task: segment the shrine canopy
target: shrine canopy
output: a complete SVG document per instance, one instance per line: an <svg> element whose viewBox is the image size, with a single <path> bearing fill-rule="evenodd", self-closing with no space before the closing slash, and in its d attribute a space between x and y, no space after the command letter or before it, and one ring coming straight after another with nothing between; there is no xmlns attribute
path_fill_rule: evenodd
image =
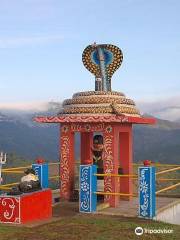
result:
<svg viewBox="0 0 180 240"><path fill-rule="evenodd" d="M114 73L121 65L123 60L123 54L120 48L111 44L95 44L89 45L84 49L82 56L82 61L86 69L92 73L95 77L95 90L80 92L73 94L72 98L64 100L62 107L59 112L56 116L40 116L33 119L37 122L42 123L117 123L140 124L155 124L155 119L151 118L147 118L142 116L136 106L134 101L126 97L124 93L117 91L112 90L111 84L111 80Z"/></svg>
<svg viewBox="0 0 180 240"><path fill-rule="evenodd" d="M101 115L89 115L87 116L82 114L80 115L76 115L70 114L68 115L63 115L57 116L59 115L53 116L39 116L34 118L34 122L35 121L39 123L114 123L122 123L141 124L154 124L156 123L156 119L152 118L139 117L127 116L119 116L111 114Z"/></svg>

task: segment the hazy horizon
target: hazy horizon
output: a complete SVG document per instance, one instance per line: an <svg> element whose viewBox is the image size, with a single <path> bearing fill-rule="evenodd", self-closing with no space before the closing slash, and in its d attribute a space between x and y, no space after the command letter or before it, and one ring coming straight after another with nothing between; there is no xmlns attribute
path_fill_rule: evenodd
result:
<svg viewBox="0 0 180 240"><path fill-rule="evenodd" d="M142 114L146 113L162 119L173 121L180 121L180 97L178 96L173 96L175 97L167 98L157 99L149 101L144 101L143 99L138 101L135 101L136 105L139 109L141 113ZM4 104L0 103L0 112L15 112L13 113L20 112L18 113L24 112L29 113L46 111L52 107L52 105L57 103L61 104L61 102L60 101L56 101L51 99L52 100L46 101L38 101L24 102L8 103Z"/></svg>

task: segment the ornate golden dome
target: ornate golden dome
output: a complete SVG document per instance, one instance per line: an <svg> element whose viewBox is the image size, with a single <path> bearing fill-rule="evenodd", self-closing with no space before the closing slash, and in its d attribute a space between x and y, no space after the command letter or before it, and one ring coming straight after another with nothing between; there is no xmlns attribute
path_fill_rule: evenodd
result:
<svg viewBox="0 0 180 240"><path fill-rule="evenodd" d="M138 109L137 109L133 100L126 98L124 94L120 92L112 91L89 91L85 92L80 92L73 95L72 99L68 99L64 100L63 104L63 108L59 114L109 114L125 115L136 116L140 116Z"/></svg>
<svg viewBox="0 0 180 240"><path fill-rule="evenodd" d="M109 44L101 44L97 45L96 43L86 47L82 55L83 64L89 71L95 75L95 91L80 92L73 95L72 99L66 99L63 103L63 108L59 114L109 114L126 115L139 117L140 113L136 107L134 101L125 97L124 93L113 91L111 89L111 78L113 74L121 65L123 59L123 55L121 50L116 46Z"/></svg>

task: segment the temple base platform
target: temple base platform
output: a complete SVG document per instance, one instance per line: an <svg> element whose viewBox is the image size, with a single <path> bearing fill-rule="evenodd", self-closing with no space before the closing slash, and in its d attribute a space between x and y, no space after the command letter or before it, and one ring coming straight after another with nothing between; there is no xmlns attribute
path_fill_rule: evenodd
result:
<svg viewBox="0 0 180 240"><path fill-rule="evenodd" d="M48 219L52 217L52 191L49 189L45 189L38 191L29 193L25 193L20 195L13 196L9 195L0 195L0 223L17 224L24 224L36 221Z"/></svg>

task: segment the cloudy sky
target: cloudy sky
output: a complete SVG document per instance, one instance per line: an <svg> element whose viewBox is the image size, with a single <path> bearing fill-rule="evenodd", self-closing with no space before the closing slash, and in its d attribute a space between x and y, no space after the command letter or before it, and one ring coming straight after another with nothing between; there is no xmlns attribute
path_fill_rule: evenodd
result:
<svg viewBox="0 0 180 240"><path fill-rule="evenodd" d="M180 23L180 0L153 0L149 1L141 0L68 0L0 0L0 7L0 106L29 106L32 102L61 101L65 98L71 97L73 93L78 91L94 89L94 77L83 66L81 60L81 55L84 48L88 45L96 41L98 43L111 43L117 45L122 49L124 56L124 60L121 67L114 76L112 82L112 86L114 90L122 91L129 97L140 103L145 102L147 106L156 106L158 102L168 102L172 99L180 100L180 33L179 29ZM179 104L178 100L175 105Z"/></svg>

